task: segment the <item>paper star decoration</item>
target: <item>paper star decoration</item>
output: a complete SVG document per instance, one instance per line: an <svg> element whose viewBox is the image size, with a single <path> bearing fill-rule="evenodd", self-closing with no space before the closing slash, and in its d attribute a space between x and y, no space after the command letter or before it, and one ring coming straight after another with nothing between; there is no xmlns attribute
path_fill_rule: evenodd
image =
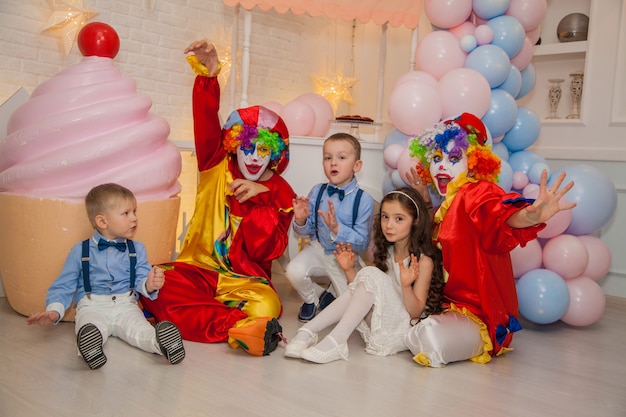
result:
<svg viewBox="0 0 626 417"><path fill-rule="evenodd" d="M325 77L311 76L316 87L316 92L321 95L329 101L335 112L336 112L339 102L343 101L349 104L353 104L353 99L349 90L358 80L357 78L345 77L339 74L338 74L333 78Z"/></svg>
<svg viewBox="0 0 626 417"><path fill-rule="evenodd" d="M84 6L82 0L47 0L52 10L52 14L44 25L43 34L51 33L56 36L60 37L63 43L65 54L67 56L75 43L78 33L88 20L97 15L98 13Z"/></svg>

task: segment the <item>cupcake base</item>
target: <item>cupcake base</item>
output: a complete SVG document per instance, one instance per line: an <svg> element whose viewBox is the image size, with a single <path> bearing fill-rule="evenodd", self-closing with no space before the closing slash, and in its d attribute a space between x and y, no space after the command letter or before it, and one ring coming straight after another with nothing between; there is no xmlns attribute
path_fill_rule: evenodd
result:
<svg viewBox="0 0 626 417"><path fill-rule="evenodd" d="M27 316L45 309L45 300L48 288L60 273L66 258L72 246L92 235L93 229L87 217L83 203L74 203L61 200L41 199L0 193L0 229L4 238L0 241L0 276L9 305L18 313ZM153 201L138 201L137 213L139 221L139 226L133 239L141 242L146 246L149 262L153 265L172 261L176 237L176 232L180 202L180 196L165 200ZM75 312L73 307L64 316L63 321L73 321Z"/></svg>

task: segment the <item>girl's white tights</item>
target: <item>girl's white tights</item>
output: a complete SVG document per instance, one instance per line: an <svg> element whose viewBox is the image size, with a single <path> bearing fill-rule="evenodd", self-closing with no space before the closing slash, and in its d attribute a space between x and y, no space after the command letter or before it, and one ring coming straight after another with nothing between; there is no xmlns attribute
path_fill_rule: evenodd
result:
<svg viewBox="0 0 626 417"><path fill-rule="evenodd" d="M318 333L322 330L336 323L335 328L328 334L339 344L346 343L349 337L359 324L366 316L372 308L374 300L374 295L366 291L363 283L358 283L353 293L349 290L345 292L340 296L308 323L302 326L314 333ZM329 340L323 340L315 346L316 348L323 352L331 350L335 347ZM307 340L311 336L306 332L298 332L293 340Z"/></svg>

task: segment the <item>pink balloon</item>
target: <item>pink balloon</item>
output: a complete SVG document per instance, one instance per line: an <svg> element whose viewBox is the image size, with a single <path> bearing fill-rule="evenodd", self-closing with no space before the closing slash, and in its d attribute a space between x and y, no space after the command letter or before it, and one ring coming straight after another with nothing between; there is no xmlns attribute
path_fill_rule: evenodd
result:
<svg viewBox="0 0 626 417"><path fill-rule="evenodd" d="M547 226L536 235L540 238L552 238L557 236L563 233L569 226L571 222L572 216L571 210L565 210L557 213L551 218L545 222ZM564 197L560 200L560 204L567 204L570 202Z"/></svg>
<svg viewBox="0 0 626 417"><path fill-rule="evenodd" d="M503 140L504 136L504 134L502 135L498 135L500 136L493 137L493 139L492 139L494 144L499 143Z"/></svg>
<svg viewBox="0 0 626 417"><path fill-rule="evenodd" d="M388 113L396 129L407 135L416 135L429 127L431 127L441 119L442 108L440 99L436 88L424 81L408 80L401 84L401 88L397 88L391 93L388 108Z"/></svg>
<svg viewBox="0 0 626 417"><path fill-rule="evenodd" d="M277 102L269 101L271 102L266 102L260 105L267 108L280 116L282 112L283 108L283 105Z"/></svg>
<svg viewBox="0 0 626 417"><path fill-rule="evenodd" d="M528 185L529 181L528 176L524 173L520 171L517 171L513 173L513 181L512 185L514 189L519 190L521 190Z"/></svg>
<svg viewBox="0 0 626 417"><path fill-rule="evenodd" d="M601 287L593 280L584 276L565 281L569 291L570 300L568 309L565 314L561 319L564 323L574 326L588 326L598 321L602 316L605 310L606 304L606 297Z"/></svg>
<svg viewBox="0 0 626 417"><path fill-rule="evenodd" d="M547 239L555 237L561 234L569 227L572 217L572 210L565 210L557 213L551 218L545 222L547 226L537 234L538 238ZM535 199L539 194L539 184L531 184L536 186L529 188L530 184L524 190L524 197ZM561 197L563 198L558 202L562 205L569 204L569 200L565 197Z"/></svg>
<svg viewBox="0 0 626 417"><path fill-rule="evenodd" d="M589 260L583 274L585 276L596 281L606 276L610 269L612 261L612 256L611 251L608 245L598 237L586 235L578 236L578 237L586 246L589 256Z"/></svg>
<svg viewBox="0 0 626 417"><path fill-rule="evenodd" d="M318 137L325 137L331 125L331 122L334 118L334 112L331 104L321 95L312 93L300 95L296 100L305 102L312 107L315 115L315 121L312 129L308 135Z"/></svg>
<svg viewBox="0 0 626 417"><path fill-rule="evenodd" d="M493 30L489 26L485 25L478 25L474 34L478 45L483 45L491 43L494 37Z"/></svg>
<svg viewBox="0 0 626 417"><path fill-rule="evenodd" d="M408 148L403 151L398 159L397 170L400 176L405 183L408 184L410 183L406 176L407 173L410 172L410 168L416 166L418 162L417 158L410 156L410 151Z"/></svg>
<svg viewBox="0 0 626 417"><path fill-rule="evenodd" d="M465 21L459 25L451 28L450 27L449 32L456 36L459 40L465 36L468 35L474 35L474 30L475 32L476 27L473 23L469 21Z"/></svg>
<svg viewBox="0 0 626 417"><path fill-rule="evenodd" d="M458 39L451 33L447 31L438 30L430 33L423 38L419 43L416 49L416 68L420 70L428 73L437 79L439 79L445 74L454 69L463 67L467 54L462 50Z"/></svg>
<svg viewBox="0 0 626 417"><path fill-rule="evenodd" d="M424 10L430 22L434 25L440 28L451 28L459 25L470 17L472 10L472 0L425 0L424 5Z"/></svg>
<svg viewBox="0 0 626 417"><path fill-rule="evenodd" d="M524 187L522 191L522 195L526 198L536 198L539 192L539 186L540 185L531 183Z"/></svg>
<svg viewBox="0 0 626 417"><path fill-rule="evenodd" d="M438 83L437 79L428 73L423 71L409 71L401 76L394 84L391 91L393 92L397 88L401 88L403 87L398 87L406 81L422 81L426 82L430 84L436 88Z"/></svg>
<svg viewBox="0 0 626 417"><path fill-rule="evenodd" d="M309 104L302 101L294 100L284 105L283 110L281 115L289 131L290 136L308 136L314 127L315 121L315 113L313 109Z"/></svg>
<svg viewBox="0 0 626 417"><path fill-rule="evenodd" d="M530 40L533 45L535 45L539 39L541 35L541 24L534 29L526 31L526 37Z"/></svg>
<svg viewBox="0 0 626 417"><path fill-rule="evenodd" d="M391 144L384 149L383 154L383 159L385 163L389 168L393 169L397 169L400 156L406 149L404 146L397 144Z"/></svg>
<svg viewBox="0 0 626 417"><path fill-rule="evenodd" d="M551 239L546 243L543 249L543 263L544 267L558 274L565 280L579 276L584 272L588 262L588 254L587 249L583 242L576 236L572 235L562 234Z"/></svg>
<svg viewBox="0 0 626 417"><path fill-rule="evenodd" d="M439 96L442 104L442 118L444 119L456 117L464 112L471 113L480 118L484 116L489 108L491 101L491 89L487 80L477 71L467 68L457 68L447 73L439 80L438 89Z"/></svg>
<svg viewBox="0 0 626 417"><path fill-rule="evenodd" d="M542 23L545 17L547 9L547 0L511 0L509 7L505 14L516 18L523 25L525 32L534 29Z"/></svg>
<svg viewBox="0 0 626 417"><path fill-rule="evenodd" d="M511 64L521 71L527 68L532 60L534 52L534 45L527 36L521 50L516 55L511 58Z"/></svg>
<svg viewBox="0 0 626 417"><path fill-rule="evenodd" d="M513 274L516 279L528 272L540 268L542 264L542 248L538 241L535 239L528 242L525 247L517 246L510 252L510 256L513 269Z"/></svg>

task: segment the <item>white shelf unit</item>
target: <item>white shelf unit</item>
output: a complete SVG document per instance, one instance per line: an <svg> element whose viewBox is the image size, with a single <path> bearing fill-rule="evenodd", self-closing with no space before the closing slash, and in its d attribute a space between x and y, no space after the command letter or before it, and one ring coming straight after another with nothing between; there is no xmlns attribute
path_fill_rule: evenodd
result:
<svg viewBox="0 0 626 417"><path fill-rule="evenodd" d="M536 80L533 90L524 97L518 101L518 105L527 107L534 111L541 120L542 124L572 126L584 124L584 114L581 110L581 119L566 119L571 112L572 102L570 90L571 73L578 71L586 72L586 63L589 41L559 42L557 35L557 27L562 18L571 13L582 13L592 18L590 14L591 2L596 0L548 0L548 9L541 30L541 44L536 46L532 62L535 66ZM562 84L562 95L557 112L558 119L545 119L550 112L549 108L548 93L551 84L548 80L554 78L559 78L564 80ZM588 82L584 78L581 109L584 109L585 92L588 88ZM593 35L589 33L588 38Z"/></svg>

